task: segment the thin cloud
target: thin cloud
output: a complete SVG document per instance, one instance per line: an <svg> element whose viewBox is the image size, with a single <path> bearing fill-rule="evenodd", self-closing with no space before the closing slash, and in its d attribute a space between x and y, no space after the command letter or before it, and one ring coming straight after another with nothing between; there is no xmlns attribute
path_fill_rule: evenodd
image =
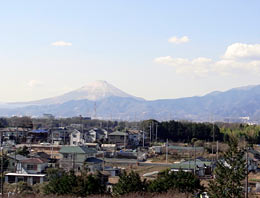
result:
<svg viewBox="0 0 260 198"><path fill-rule="evenodd" d="M190 41L190 40L187 36L183 36L178 38L178 37L175 36L170 38L169 37L168 42L177 44L186 43Z"/></svg>
<svg viewBox="0 0 260 198"><path fill-rule="evenodd" d="M209 58L203 57L199 57L191 60L184 58L177 58L169 56L160 57L153 59L156 63L168 65L174 68L176 73L182 73L191 74L197 76L205 76L211 73L214 74L223 75L240 74L246 72L260 75L260 44L251 45L240 43L235 43L229 46L228 46L225 52L224 56L214 61Z"/></svg>
<svg viewBox="0 0 260 198"><path fill-rule="evenodd" d="M72 46L72 43L70 42L61 41L57 41L50 44L53 46L64 47L68 46Z"/></svg>
<svg viewBox="0 0 260 198"><path fill-rule="evenodd" d="M199 57L191 60L183 58L175 58L168 56L164 57L159 57L154 60L155 62L172 66L174 68L175 68L176 73L181 73L179 74L186 73L190 73L194 74L198 76L203 76L210 72L211 68L208 66L211 65L212 61L211 59L203 57Z"/></svg>

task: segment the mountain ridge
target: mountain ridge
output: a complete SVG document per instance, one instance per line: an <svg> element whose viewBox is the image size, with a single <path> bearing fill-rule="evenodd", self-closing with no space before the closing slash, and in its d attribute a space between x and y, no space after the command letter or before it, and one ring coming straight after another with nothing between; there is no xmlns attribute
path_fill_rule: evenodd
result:
<svg viewBox="0 0 260 198"><path fill-rule="evenodd" d="M0 110L2 116L22 115L39 116L45 113L51 113L56 116L61 117L68 117L80 115L92 116L97 113L99 118L108 119L112 117L115 119L132 120L136 119L140 120L153 118L158 120L181 119L197 121L211 121L213 116L215 121L224 121L227 119L236 119L242 117L250 117L251 120L260 120L260 85L253 85L231 89L223 92L217 91L211 92L203 96L197 96L173 99L145 100L126 93L105 82L98 82L102 84L93 86L92 84L93 92L91 92L89 87L85 86L81 88L63 95L67 96L59 103L31 104L31 105L12 108L1 108ZM95 97L87 98L88 94L81 96L87 89L87 93L96 93ZM74 93L78 93L77 97L74 97ZM103 88L111 91L102 91ZM96 88L100 86L100 90ZM98 100L96 96L100 97Z"/></svg>

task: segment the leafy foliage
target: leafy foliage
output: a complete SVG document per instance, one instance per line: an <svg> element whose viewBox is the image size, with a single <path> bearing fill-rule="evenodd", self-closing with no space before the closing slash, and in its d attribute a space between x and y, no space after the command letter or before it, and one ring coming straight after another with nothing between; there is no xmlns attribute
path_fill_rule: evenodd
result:
<svg viewBox="0 0 260 198"><path fill-rule="evenodd" d="M238 145L238 141L233 138L231 138L229 144L229 149L224 155L224 159L217 162L217 166L215 170L215 178L214 180L210 182L209 187L208 189L211 196L209 197L218 198L242 198L243 196L243 183L242 183L246 176L246 162L244 158L244 150L239 148Z"/></svg>

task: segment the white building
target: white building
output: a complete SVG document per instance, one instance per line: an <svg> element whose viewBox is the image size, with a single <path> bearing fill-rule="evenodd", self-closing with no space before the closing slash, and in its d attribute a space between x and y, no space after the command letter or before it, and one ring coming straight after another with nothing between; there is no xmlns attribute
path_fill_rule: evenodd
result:
<svg viewBox="0 0 260 198"><path fill-rule="evenodd" d="M84 136L81 132L76 129L75 129L71 132L70 137L70 145L73 146L77 146L84 145L85 143Z"/></svg>

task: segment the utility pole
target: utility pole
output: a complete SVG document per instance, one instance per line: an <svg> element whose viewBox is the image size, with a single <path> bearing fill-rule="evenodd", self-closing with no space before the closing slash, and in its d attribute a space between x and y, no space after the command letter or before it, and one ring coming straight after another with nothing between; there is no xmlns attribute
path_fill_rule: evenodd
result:
<svg viewBox="0 0 260 198"><path fill-rule="evenodd" d="M144 149L145 141L145 133L144 135L145 132L143 127L143 147Z"/></svg>
<svg viewBox="0 0 260 198"><path fill-rule="evenodd" d="M0 144L1 148L1 197L3 198L4 196L4 187L3 183L4 175L3 165L4 161L3 154L3 131L1 131L1 141L0 139L1 143L0 142L1 146Z"/></svg>
<svg viewBox="0 0 260 198"><path fill-rule="evenodd" d="M97 115L96 106L96 102L95 100L94 107L94 119L98 119L96 117Z"/></svg>
<svg viewBox="0 0 260 198"><path fill-rule="evenodd" d="M126 149L126 133L125 131L124 138L124 149Z"/></svg>
<svg viewBox="0 0 260 198"><path fill-rule="evenodd" d="M246 174L245 189L245 198L248 198L248 148L246 148Z"/></svg>
<svg viewBox="0 0 260 198"><path fill-rule="evenodd" d="M219 142L217 140L217 160L218 162L218 158L219 152L218 154L219 150Z"/></svg>
<svg viewBox="0 0 260 198"><path fill-rule="evenodd" d="M52 136L50 137L52 137L51 144L51 159L53 159L53 131L51 127L51 132Z"/></svg>
<svg viewBox="0 0 260 198"><path fill-rule="evenodd" d="M194 175L196 175L196 146L194 144Z"/></svg>
<svg viewBox="0 0 260 198"><path fill-rule="evenodd" d="M166 165L168 162L168 140L167 138L166 145Z"/></svg>
<svg viewBox="0 0 260 198"><path fill-rule="evenodd" d="M105 154L104 153L105 151L103 149L103 172L105 169Z"/></svg>
<svg viewBox="0 0 260 198"><path fill-rule="evenodd" d="M215 136L214 124L214 120L213 122L213 128L212 126L213 130L213 136L212 149L212 158L213 156L214 150Z"/></svg>
<svg viewBox="0 0 260 198"><path fill-rule="evenodd" d="M189 171L190 169L190 163L191 159L190 150L189 151Z"/></svg>
<svg viewBox="0 0 260 198"><path fill-rule="evenodd" d="M150 125L150 147L151 145L152 141L151 132L152 134L151 127L151 123Z"/></svg>
<svg viewBox="0 0 260 198"><path fill-rule="evenodd" d="M157 139L158 127L158 123L156 123L156 141L157 143Z"/></svg>

